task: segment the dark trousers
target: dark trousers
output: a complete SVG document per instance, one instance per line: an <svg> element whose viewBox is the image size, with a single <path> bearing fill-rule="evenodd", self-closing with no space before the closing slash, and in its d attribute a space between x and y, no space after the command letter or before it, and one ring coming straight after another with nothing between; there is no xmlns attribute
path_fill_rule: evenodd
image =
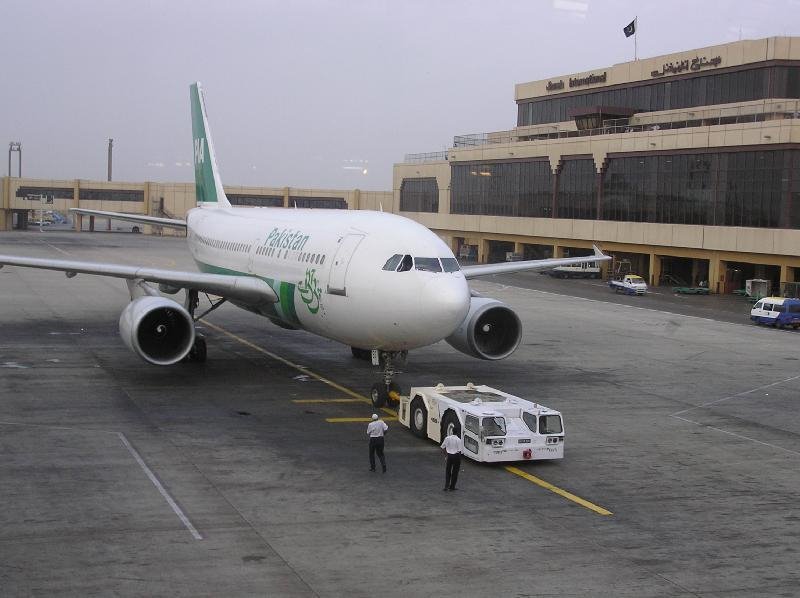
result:
<svg viewBox="0 0 800 598"><path fill-rule="evenodd" d="M386 471L386 468L384 452L384 437L369 437L369 455L370 469L375 470L375 454L377 453L378 458L380 461L383 471Z"/></svg>
<svg viewBox="0 0 800 598"><path fill-rule="evenodd" d="M461 453L451 454L448 453L446 464L446 476L445 487L451 490L455 489L460 468L461 458Z"/></svg>

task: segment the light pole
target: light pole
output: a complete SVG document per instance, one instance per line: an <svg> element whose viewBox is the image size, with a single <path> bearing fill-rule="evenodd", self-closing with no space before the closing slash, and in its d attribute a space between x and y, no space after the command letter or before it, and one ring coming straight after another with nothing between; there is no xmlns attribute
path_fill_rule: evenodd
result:
<svg viewBox="0 0 800 598"><path fill-rule="evenodd" d="M11 177L11 168L12 152L18 152L18 178L21 178L21 150L22 146L21 142L17 141L17 142L9 142L8 167L8 176Z"/></svg>
<svg viewBox="0 0 800 598"><path fill-rule="evenodd" d="M112 156L113 142L113 138L108 138L108 157L107 176L109 183L112 179Z"/></svg>

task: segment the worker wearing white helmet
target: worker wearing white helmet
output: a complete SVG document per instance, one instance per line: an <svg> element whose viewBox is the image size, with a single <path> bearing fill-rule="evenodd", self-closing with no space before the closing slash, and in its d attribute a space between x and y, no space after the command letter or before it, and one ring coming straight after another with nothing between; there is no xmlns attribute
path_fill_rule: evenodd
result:
<svg viewBox="0 0 800 598"><path fill-rule="evenodd" d="M384 433L388 430L388 426L384 421L379 418L378 414L372 414L372 420L367 427L367 434L369 438L369 453L370 471L375 471L375 458L376 452L381 464L383 473L386 473L386 465L384 453Z"/></svg>

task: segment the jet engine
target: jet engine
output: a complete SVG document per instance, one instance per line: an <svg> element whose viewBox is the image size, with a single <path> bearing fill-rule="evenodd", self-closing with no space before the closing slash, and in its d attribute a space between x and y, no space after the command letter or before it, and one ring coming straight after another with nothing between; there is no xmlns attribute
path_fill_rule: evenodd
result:
<svg viewBox="0 0 800 598"><path fill-rule="evenodd" d="M120 335L129 349L148 362L157 365L170 365L180 361L188 354L195 341L194 323L187 310L175 301L158 296L144 296L135 299L123 310L119 322Z"/></svg>
<svg viewBox="0 0 800 598"><path fill-rule="evenodd" d="M516 313L507 305L499 301L489 298L480 298L472 297L469 311L465 319L453 333L445 339L450 345L465 354L485 360L498 360L506 358L515 351L520 342L522 334L522 328L520 320Z"/></svg>

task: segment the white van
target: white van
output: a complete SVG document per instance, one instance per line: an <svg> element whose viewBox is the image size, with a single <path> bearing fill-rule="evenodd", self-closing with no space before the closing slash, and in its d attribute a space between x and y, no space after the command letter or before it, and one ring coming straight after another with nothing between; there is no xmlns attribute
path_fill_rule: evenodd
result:
<svg viewBox="0 0 800 598"><path fill-rule="evenodd" d="M753 323L769 325L781 328L785 326L791 326L796 329L800 327L800 299L794 298L772 297L764 297L756 302L750 313L750 318Z"/></svg>

